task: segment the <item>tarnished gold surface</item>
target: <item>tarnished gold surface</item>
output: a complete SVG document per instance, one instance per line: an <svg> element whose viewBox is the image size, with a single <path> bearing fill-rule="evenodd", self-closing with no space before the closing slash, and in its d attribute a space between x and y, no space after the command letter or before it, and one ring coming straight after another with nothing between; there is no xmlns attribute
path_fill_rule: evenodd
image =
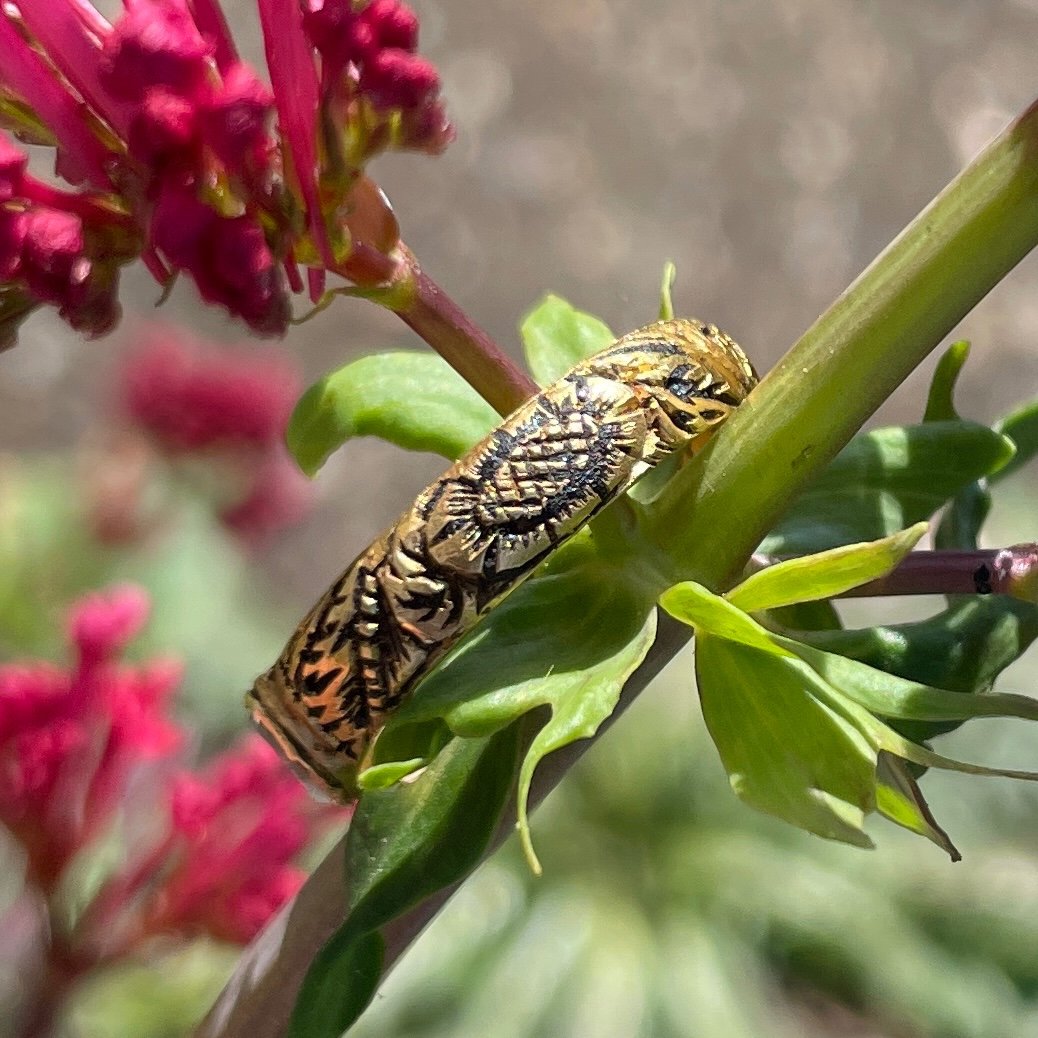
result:
<svg viewBox="0 0 1038 1038"><path fill-rule="evenodd" d="M354 780L371 741L392 709L493 604L514 589L544 558L665 456L713 430L745 398L757 378L737 344L714 326L691 320L663 321L624 336L527 402L419 495L412 506L343 573L299 626L278 660L248 694L254 720L309 780L340 801L354 796Z"/></svg>

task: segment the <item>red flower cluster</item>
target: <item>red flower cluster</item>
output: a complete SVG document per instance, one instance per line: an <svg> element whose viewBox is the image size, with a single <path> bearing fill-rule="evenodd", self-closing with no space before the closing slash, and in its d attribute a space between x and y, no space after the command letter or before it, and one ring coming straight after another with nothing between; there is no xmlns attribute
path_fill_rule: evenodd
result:
<svg viewBox="0 0 1038 1038"><path fill-rule="evenodd" d="M134 251L127 241L129 226L121 216L91 197L62 193L26 173L27 157L0 135L0 350L14 345L16 325L38 302L57 306L62 317L74 327L96 336L109 330L118 320L119 310L114 294L119 262Z"/></svg>
<svg viewBox="0 0 1038 1038"><path fill-rule="evenodd" d="M400 110L409 125L398 130L404 140L414 141L417 146L443 147L444 137L428 134L446 121L437 99L439 78L434 65L416 54L419 26L417 15L397 0L375 0L358 10L351 0L312 0L304 17L304 29L321 56L330 81L338 87L339 96L348 103L354 82L357 93L379 111Z"/></svg>
<svg viewBox="0 0 1038 1038"><path fill-rule="evenodd" d="M29 877L43 892L50 893L73 856L109 825L129 782L140 766L168 757L181 743L181 732L167 715L168 700L180 677L180 667L166 660L133 667L120 662L122 653L147 620L148 602L142 592L130 586L80 600L72 612L69 634L76 660L68 671L43 662L0 666L0 820L18 839L26 851Z"/></svg>
<svg viewBox="0 0 1038 1038"><path fill-rule="evenodd" d="M301 387L297 370L281 357L249 351L203 346L176 327L152 326L141 333L140 342L124 363L122 371L123 397L128 415L147 430L164 449L172 453L238 446L264 449L280 442Z"/></svg>
<svg viewBox="0 0 1038 1038"><path fill-rule="evenodd" d="M151 933L202 933L231 942L248 943L278 908L297 892L306 875L293 863L311 840L316 827L345 819L343 808L316 803L299 782L286 781L286 766L274 750L254 733L200 774L184 774L175 781L172 792L173 839L167 857L170 865L148 898L144 928Z"/></svg>
<svg viewBox="0 0 1038 1038"><path fill-rule="evenodd" d="M141 343L124 363L121 382L122 408L133 423L144 430L157 449L174 463L202 455L224 478L206 481L219 495L218 505L223 523L247 540L255 541L301 519L312 499L312 486L289 458L283 443L285 429L301 387L297 370L281 357L257 355L257 351L207 347L174 328L153 327L143 334Z"/></svg>
<svg viewBox="0 0 1038 1038"><path fill-rule="evenodd" d="M120 657L146 620L149 602L138 588L122 587L84 598L73 608L69 635L77 658L68 671L43 662L0 666L0 821L25 849L28 884L47 905L52 920L61 918L63 901L58 886L74 856L111 828L116 814L130 796L159 796L156 806L168 813L167 830L129 847L126 864L107 879L68 930L59 928L50 934L55 968L76 975L140 949L142 942L159 935L190 937L202 934L230 942L247 942L300 886L304 877L294 861L320 830L349 816L343 809L313 802L275 752L253 734L198 773L171 774L168 760L184 739L169 714L169 698L179 679L179 667L164 661L130 667Z"/></svg>
<svg viewBox="0 0 1038 1038"><path fill-rule="evenodd" d="M139 254L162 285L181 270L191 275L204 299L224 306L261 334L282 334L290 313L288 291L305 287L296 264L309 266L308 288L316 299L328 270L364 285L384 284L395 271L396 224L383 196L364 181L363 168L375 154L391 147L440 152L453 135L440 101L436 68L416 54L418 19L400 0L258 0L272 90L239 58L217 0L134 0L113 25L85 0L16 0L0 10L0 88L16 99L17 130L29 139L57 144L57 172L84 190L65 194L26 176L24 156L6 140L0 148L0 341L10 344L18 323L36 304L53 303L72 324L93 334L103 333L117 320L116 287L119 266Z"/></svg>

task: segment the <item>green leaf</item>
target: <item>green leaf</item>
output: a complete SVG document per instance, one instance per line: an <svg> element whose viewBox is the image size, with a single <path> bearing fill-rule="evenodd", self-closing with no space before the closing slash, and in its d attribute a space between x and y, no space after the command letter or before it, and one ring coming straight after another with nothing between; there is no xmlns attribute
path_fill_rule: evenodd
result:
<svg viewBox="0 0 1038 1038"><path fill-rule="evenodd" d="M953 399L955 385L970 352L969 341L961 340L952 344L938 361L930 387L923 422L960 420L960 417L955 408Z"/></svg>
<svg viewBox="0 0 1038 1038"><path fill-rule="evenodd" d="M775 609L771 611L771 619L778 626L788 630L811 631L836 630L842 628L842 621L832 603L828 601L813 601Z"/></svg>
<svg viewBox="0 0 1038 1038"><path fill-rule="evenodd" d="M346 871L349 917L313 961L300 991L288 1032L290 1038L337 1038L354 1022L373 997L382 973L383 940L379 929L437 891L464 878L478 863L491 839L513 783L518 745L517 725L486 739L453 739L415 781L363 795L350 825L346 846Z"/></svg>
<svg viewBox="0 0 1038 1038"><path fill-rule="evenodd" d="M776 635L777 642L798 656L829 683L874 714L890 718L926 721L958 721L980 717L1013 717L1038 721L1038 699L1006 693L971 694L951 691L904 679L847 657L821 651L809 645Z"/></svg>
<svg viewBox="0 0 1038 1038"><path fill-rule="evenodd" d="M674 618L695 628L697 636L708 633L765 653L789 657L793 655L789 650L781 646L773 635L741 609L695 582L688 581L672 586L660 596L659 603Z"/></svg>
<svg viewBox="0 0 1038 1038"><path fill-rule="evenodd" d="M1038 781L1038 772L984 766L961 761L938 754L926 747L915 743L881 721L841 690L824 680L808 667L809 681L813 694L844 716L870 741L877 751L885 750L905 760L919 765L981 776L1018 778L1030 781ZM797 660L789 666L806 666L802 660Z"/></svg>
<svg viewBox="0 0 1038 1038"><path fill-rule="evenodd" d="M1030 781L1038 781L1038 772L987 766L965 762L939 754L902 736L898 732L862 711L862 731L869 735L877 748L888 751L905 760L927 768L934 768L978 776L1015 778Z"/></svg>
<svg viewBox="0 0 1038 1038"><path fill-rule="evenodd" d="M898 822L934 840L953 855L958 852L932 819L921 795L902 779L896 766L877 771L880 750L919 765L976 774L1038 779L1038 773L989 767L956 761L912 742L875 717L873 711L900 716L948 717L999 714L1038 719L1038 703L1013 696L969 696L902 681L851 661L834 658L770 632L726 600L689 581L671 588L660 599L666 609L696 628L696 671L704 715L737 794L749 803L819 835L868 846L860 825L864 815L883 801L882 810Z"/></svg>
<svg viewBox="0 0 1038 1038"><path fill-rule="evenodd" d="M933 816L917 782L903 760L885 751L877 753L876 782L876 805L879 812L895 823L930 840L945 851L953 861L960 861L962 856Z"/></svg>
<svg viewBox="0 0 1038 1038"><path fill-rule="evenodd" d="M617 337L604 323L592 315L578 310L561 297L549 293L523 320L520 331L527 363L536 380L542 385L547 385L557 380L577 363L609 346Z"/></svg>
<svg viewBox="0 0 1038 1038"><path fill-rule="evenodd" d="M929 422L913 426L888 428L857 435L797 501L792 510L766 538L760 550L770 554L798 555L887 536L928 518L961 489L1007 464L1015 451L1011 440L984 426L966 422Z"/></svg>
<svg viewBox="0 0 1038 1038"><path fill-rule="evenodd" d="M357 782L357 787L364 792L388 788L427 765L431 757L422 756L403 760L395 760L385 763L374 764L361 772Z"/></svg>
<svg viewBox="0 0 1038 1038"><path fill-rule="evenodd" d="M500 422L494 410L437 355L412 351L394 351L361 358L324 377L305 392L293 412L286 435L288 446L302 470L312 477L332 453L351 438L368 435L380 437L408 450L432 452L455 460Z"/></svg>
<svg viewBox="0 0 1038 1038"><path fill-rule="evenodd" d="M644 616L641 628L626 644L618 647L615 653L595 664L565 675L555 673L542 684L551 686L551 717L534 739L522 763L517 794L519 832L525 855L535 873L541 872L529 831L528 800L533 774L540 762L549 754L578 740L591 738L615 709L624 685L645 657L655 638L656 628L656 612L651 608Z"/></svg>
<svg viewBox="0 0 1038 1038"><path fill-rule="evenodd" d="M755 572L724 596L734 605L747 612L756 612L799 603L836 597L853 588L885 575L903 559L927 531L927 523L921 522L908 529L876 541L842 546L823 552L784 561Z"/></svg>
<svg viewBox="0 0 1038 1038"><path fill-rule="evenodd" d="M861 831L865 814L874 808L875 752L858 730L808 691L801 673L785 658L698 631L696 647L696 675L704 718L726 769L733 791L748 804L818 835L869 848L873 842Z"/></svg>
<svg viewBox="0 0 1038 1038"><path fill-rule="evenodd" d="M980 530L990 511L992 497L987 484L993 485L1019 470L1038 454L1038 400L1020 407L995 423L994 430L1008 437L1014 444L1016 452L1006 465L991 475L990 479L976 482L960 491L947 508L935 533L934 544L937 549L974 550L978 547Z"/></svg>
<svg viewBox="0 0 1038 1038"><path fill-rule="evenodd" d="M978 547L980 530L990 511L991 498L986 479L969 484L953 498L946 509L934 534L934 548L940 550L974 550Z"/></svg>
<svg viewBox="0 0 1038 1038"><path fill-rule="evenodd" d="M629 579L604 565L596 553L592 537L584 533L571 541L489 615L452 655L416 688L415 694L396 711L385 732L391 734L410 725L440 718L458 735L477 737L497 730L538 707L548 707L552 713L527 752L522 768L519 795L520 827L525 849L533 862L525 811L526 791L534 768L545 755L574 741L590 737L614 709L624 683L647 653L655 634L655 610Z"/></svg>
<svg viewBox="0 0 1038 1038"><path fill-rule="evenodd" d="M1019 657L1038 636L1038 609L1004 596L960 597L947 609L923 621L878 626L854 630L798 632L800 641L840 657L849 657L873 668L919 684L973 695L988 689L1000 672ZM959 720L898 722L895 728L918 743L959 727Z"/></svg>
<svg viewBox="0 0 1038 1038"><path fill-rule="evenodd" d="M664 266L660 291L659 320L670 320L674 318L675 313L672 298L672 291L676 278L676 265L671 261L667 261Z"/></svg>
<svg viewBox="0 0 1038 1038"><path fill-rule="evenodd" d="M931 686L967 693L975 693L989 687L1002 670L1017 659L1038 636L1038 608L1001 596L963 597L946 609L924 620L907 623L882 625L852 630L803 632L799 636L802 641L828 652L860 661L876 669Z"/></svg>
<svg viewBox="0 0 1038 1038"><path fill-rule="evenodd" d="M995 423L995 429L1012 440L1016 448L1016 453L1005 466L992 476L993 484L1013 474L1033 459L1038 453L1038 400L1021 406Z"/></svg>

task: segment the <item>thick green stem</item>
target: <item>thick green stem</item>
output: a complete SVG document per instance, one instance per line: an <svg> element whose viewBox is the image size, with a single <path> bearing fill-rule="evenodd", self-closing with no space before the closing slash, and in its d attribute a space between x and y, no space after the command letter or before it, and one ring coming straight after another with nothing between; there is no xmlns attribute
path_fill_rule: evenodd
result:
<svg viewBox="0 0 1038 1038"><path fill-rule="evenodd" d="M791 349L705 451L670 482L644 519L643 530L665 557L660 586L691 577L716 588L730 584L765 533L775 524L796 494L824 467L865 421L957 323L1038 241L1038 105L1034 105L1001 134L920 214ZM653 554L653 564L660 569L661 554Z"/></svg>

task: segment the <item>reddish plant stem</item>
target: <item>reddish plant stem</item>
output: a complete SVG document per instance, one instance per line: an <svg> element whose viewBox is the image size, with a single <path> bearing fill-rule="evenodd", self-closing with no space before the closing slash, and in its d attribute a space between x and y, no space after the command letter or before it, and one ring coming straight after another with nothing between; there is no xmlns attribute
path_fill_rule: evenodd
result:
<svg viewBox="0 0 1038 1038"><path fill-rule="evenodd" d="M906 556L897 567L885 576L853 588L838 597L867 597L916 595L999 594L1035 601L1035 584L1038 579L1038 543L1026 543L1002 549L967 551L916 551ZM758 554L752 559L759 569L782 561L774 556Z"/></svg>
<svg viewBox="0 0 1038 1038"><path fill-rule="evenodd" d="M30 1000L23 1007L16 1027L12 1033L19 1038L51 1038L70 992L80 979L95 963L78 954L73 948L55 918L44 908L48 918L46 954Z"/></svg>
<svg viewBox="0 0 1038 1038"><path fill-rule="evenodd" d="M155 848L125 872L112 875L104 883L76 924L75 933L81 942L98 950L103 949L103 959L117 958L128 953L129 949L145 934L143 928L139 923L130 934L122 933L114 940L118 916L159 872L162 864L168 860L177 841L171 833Z"/></svg>
<svg viewBox="0 0 1038 1038"><path fill-rule="evenodd" d="M368 297L392 311L434 349L502 416L506 416L539 390L537 383L500 348L486 331L478 326L422 269L418 261L403 242L399 240L392 256L362 242L353 242L350 258L335 272L354 284L344 294Z"/></svg>
<svg viewBox="0 0 1038 1038"><path fill-rule="evenodd" d="M476 325L446 293L424 272L411 254L405 250L410 266L410 291L405 299L390 305L400 318L429 344L502 415L507 415L540 389L532 377L513 362L485 331Z"/></svg>

